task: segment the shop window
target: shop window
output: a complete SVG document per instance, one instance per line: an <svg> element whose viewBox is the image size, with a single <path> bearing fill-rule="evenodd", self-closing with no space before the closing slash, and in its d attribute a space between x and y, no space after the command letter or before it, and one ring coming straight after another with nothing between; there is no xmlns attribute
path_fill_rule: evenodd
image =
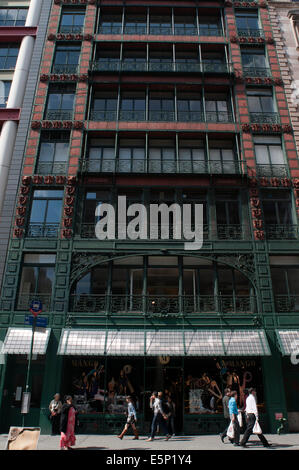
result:
<svg viewBox="0 0 299 470"><path fill-rule="evenodd" d="M10 90L11 86L11 81L1 80L0 81L0 108L6 108Z"/></svg>
<svg viewBox="0 0 299 470"><path fill-rule="evenodd" d="M271 135L267 136L254 136L254 142L258 176L276 176L278 177L287 176L287 167L285 163L284 153L282 146L281 138Z"/></svg>
<svg viewBox="0 0 299 470"><path fill-rule="evenodd" d="M41 174L65 174L67 167L69 152L69 142L70 136L69 132L42 132L41 136L36 173Z"/></svg>
<svg viewBox="0 0 299 470"><path fill-rule="evenodd" d="M0 8L0 26L8 26L12 27L17 26L24 26L25 24L28 11L28 8Z"/></svg>
<svg viewBox="0 0 299 470"><path fill-rule="evenodd" d="M56 120L67 120L72 119L75 95L75 87L72 85L64 86L66 85L61 85L57 86L50 86L49 91L46 110L45 115L45 119Z"/></svg>
<svg viewBox="0 0 299 470"><path fill-rule="evenodd" d="M13 70L15 67L19 51L19 46L14 44L6 45L1 44L0 49L0 70Z"/></svg>
<svg viewBox="0 0 299 470"><path fill-rule="evenodd" d="M76 44L69 45L61 44L57 44L55 54L52 70L53 73L65 74L70 74L77 73L81 49L81 46Z"/></svg>
<svg viewBox="0 0 299 470"><path fill-rule="evenodd" d="M24 310L28 311L30 304L32 300L40 300L43 305L43 310L47 311L50 309L51 295L53 291L55 275L55 264L56 256L51 254L47 255L43 254L26 254L24 257L23 268L22 268L20 284L17 309L20 310Z"/></svg>
<svg viewBox="0 0 299 470"><path fill-rule="evenodd" d="M78 10L72 9L68 10L63 8L62 12L60 25L59 30L60 33L64 33L66 34L70 33L75 34L81 34L83 30L84 21L85 17L85 10Z"/></svg>
<svg viewBox="0 0 299 470"><path fill-rule="evenodd" d="M63 198L63 191L59 190L34 190L31 211L27 233L27 237L34 238L57 238L60 224Z"/></svg>

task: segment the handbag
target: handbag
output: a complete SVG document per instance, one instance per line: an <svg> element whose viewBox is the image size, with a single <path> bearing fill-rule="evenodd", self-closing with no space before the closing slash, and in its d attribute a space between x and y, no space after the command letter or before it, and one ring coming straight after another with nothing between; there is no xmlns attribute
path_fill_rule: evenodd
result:
<svg viewBox="0 0 299 470"><path fill-rule="evenodd" d="M235 438L234 437L234 426L232 421L231 421L228 428L227 432L227 436L231 439Z"/></svg>
<svg viewBox="0 0 299 470"><path fill-rule="evenodd" d="M253 433L256 434L262 434L262 430L259 424L258 419L256 419L253 429Z"/></svg>
<svg viewBox="0 0 299 470"><path fill-rule="evenodd" d="M237 418L239 423L239 426L242 427L243 425L242 412L240 411L239 410Z"/></svg>

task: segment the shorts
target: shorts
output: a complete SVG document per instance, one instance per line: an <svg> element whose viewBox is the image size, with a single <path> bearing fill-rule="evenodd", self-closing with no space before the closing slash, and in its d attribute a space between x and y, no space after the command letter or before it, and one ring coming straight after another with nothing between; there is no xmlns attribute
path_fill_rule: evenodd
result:
<svg viewBox="0 0 299 470"><path fill-rule="evenodd" d="M134 417L134 416L131 416L127 418L127 424L132 425L133 423L134 425L136 421Z"/></svg>

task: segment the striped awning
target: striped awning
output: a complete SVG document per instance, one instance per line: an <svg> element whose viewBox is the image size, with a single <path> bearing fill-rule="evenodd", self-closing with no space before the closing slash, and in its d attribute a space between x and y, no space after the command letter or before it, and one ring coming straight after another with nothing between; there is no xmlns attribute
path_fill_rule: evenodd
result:
<svg viewBox="0 0 299 470"><path fill-rule="evenodd" d="M58 349L58 355L96 355L119 356L160 356L164 355L175 356L212 356L216 355L225 356L266 356L271 354L268 342L264 330L180 330L176 329L170 330L158 330L126 329L122 330L72 329L63 329Z"/></svg>
<svg viewBox="0 0 299 470"><path fill-rule="evenodd" d="M4 342L2 352L5 354L30 354L31 343L32 337L32 328L18 328L10 327L7 332ZM37 354L42 355L46 354L48 343L50 336L51 328L40 330L36 330L34 336L33 350L33 354Z"/></svg>
<svg viewBox="0 0 299 470"><path fill-rule="evenodd" d="M290 355L296 353L299 355L299 330L295 330L288 329L284 330L276 330L276 333L281 352L285 356Z"/></svg>

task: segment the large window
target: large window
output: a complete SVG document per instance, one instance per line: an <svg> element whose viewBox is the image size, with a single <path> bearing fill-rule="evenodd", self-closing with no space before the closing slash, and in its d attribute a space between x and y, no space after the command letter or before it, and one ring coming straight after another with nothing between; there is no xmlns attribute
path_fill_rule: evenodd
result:
<svg viewBox="0 0 299 470"><path fill-rule="evenodd" d="M50 307L50 300L54 285L56 256L53 254L25 254L24 259L19 290L18 303L18 309L29 311L28 310L31 300L39 300L42 302L44 310L48 311Z"/></svg>
<svg viewBox="0 0 299 470"><path fill-rule="evenodd" d="M124 33L127 34L146 34L147 30L147 17L146 12L142 13L125 13Z"/></svg>
<svg viewBox="0 0 299 470"><path fill-rule="evenodd" d="M34 238L39 237L50 238L57 237L60 224L62 207L63 197L63 191L59 190L35 190L33 194L33 198L28 229L27 236Z"/></svg>
<svg viewBox="0 0 299 470"><path fill-rule="evenodd" d="M60 25L59 32L62 33L69 33L78 34L82 33L83 29L85 15L85 11L83 10L76 10L72 9L68 10L64 9L66 10L62 10L61 20Z"/></svg>
<svg viewBox="0 0 299 470"><path fill-rule="evenodd" d="M174 92L165 92L151 91L149 98L149 120L154 121L174 121Z"/></svg>
<svg viewBox="0 0 299 470"><path fill-rule="evenodd" d="M86 170L90 172L111 172L115 171L115 143L114 139L92 139L89 141L88 158L85 164L86 164Z"/></svg>
<svg viewBox="0 0 299 470"><path fill-rule="evenodd" d="M202 106L201 95L198 93L191 93L179 92L177 98L177 103L178 121L194 121L198 122L202 121Z"/></svg>
<svg viewBox="0 0 299 470"><path fill-rule="evenodd" d="M262 136L254 136L255 153L256 157L257 169L257 174L260 176L276 176L278 177L287 176L287 168L285 162L284 154L282 146L281 137L271 135L267 136L260 135Z"/></svg>
<svg viewBox="0 0 299 470"><path fill-rule="evenodd" d="M78 69L79 60L81 48L81 46L76 44L67 45L61 44L57 44L56 49L53 67L52 70L53 73L76 73Z"/></svg>
<svg viewBox="0 0 299 470"><path fill-rule="evenodd" d="M0 81L0 108L4 108L6 107L9 94L11 86L11 81L1 80Z"/></svg>
<svg viewBox="0 0 299 470"><path fill-rule="evenodd" d="M28 9L26 8L0 8L0 26L23 26L25 25Z"/></svg>
<svg viewBox="0 0 299 470"><path fill-rule="evenodd" d="M209 155L210 159L209 163L210 167L209 172L216 174L234 174L240 172L239 163L238 159L236 157L236 152L232 141L220 141L216 139L209 142L209 143Z"/></svg>
<svg viewBox="0 0 299 470"><path fill-rule="evenodd" d="M264 190L262 193L262 201L266 230L270 238L294 238L293 225L292 204L291 193L287 190Z"/></svg>
<svg viewBox="0 0 299 470"><path fill-rule="evenodd" d="M117 118L117 105L118 97L117 92L96 92L93 100L91 116L93 120L101 121L116 120Z"/></svg>
<svg viewBox="0 0 299 470"><path fill-rule="evenodd" d="M260 35L259 22L258 11L249 11L243 10L236 13L236 22L238 31L238 35L243 36L259 37Z"/></svg>
<svg viewBox="0 0 299 470"><path fill-rule="evenodd" d="M241 53L243 69L245 76L257 76L255 77L264 76L268 76L270 72L264 49L252 48L244 49L241 49Z"/></svg>
<svg viewBox="0 0 299 470"><path fill-rule="evenodd" d="M146 103L145 92L141 91L139 92L135 91L135 92L126 91L121 94L120 113L120 119L123 120L134 121L145 120Z"/></svg>
<svg viewBox="0 0 299 470"><path fill-rule="evenodd" d="M11 45L1 45L0 48L0 70L13 70L15 67L19 51L19 46L14 44L9 44Z"/></svg>
<svg viewBox="0 0 299 470"><path fill-rule="evenodd" d="M219 239L242 239L242 227L240 221L240 204L238 194L233 192L231 193L216 193L216 207L217 229Z"/></svg>
<svg viewBox="0 0 299 470"><path fill-rule="evenodd" d="M75 95L75 87L71 85L67 86L63 85L49 87L49 91L46 112L45 119L56 120L67 120L72 119Z"/></svg>
<svg viewBox="0 0 299 470"><path fill-rule="evenodd" d="M273 93L271 88L247 88L247 97L251 121L259 123L268 123L275 124L279 122L279 116L277 113L275 103L273 97Z"/></svg>
<svg viewBox="0 0 299 470"><path fill-rule="evenodd" d="M175 157L175 143L172 139L165 140L167 139L149 139L149 171L155 173L165 173L174 172L176 164Z"/></svg>
<svg viewBox="0 0 299 470"><path fill-rule="evenodd" d="M271 270L272 284L276 307L278 312L299 312L299 285L298 281L299 277L298 257L271 257L270 261L271 263Z"/></svg>
<svg viewBox="0 0 299 470"><path fill-rule="evenodd" d="M208 93L205 98L206 117L207 121L218 122L228 122L232 121L232 117L229 104L228 98L226 95L217 93Z"/></svg>
<svg viewBox="0 0 299 470"><path fill-rule="evenodd" d="M67 165L69 153L69 144L70 134L67 132L45 132L41 134L40 148L39 151L37 167L36 172L39 174L65 174L66 172Z"/></svg>

